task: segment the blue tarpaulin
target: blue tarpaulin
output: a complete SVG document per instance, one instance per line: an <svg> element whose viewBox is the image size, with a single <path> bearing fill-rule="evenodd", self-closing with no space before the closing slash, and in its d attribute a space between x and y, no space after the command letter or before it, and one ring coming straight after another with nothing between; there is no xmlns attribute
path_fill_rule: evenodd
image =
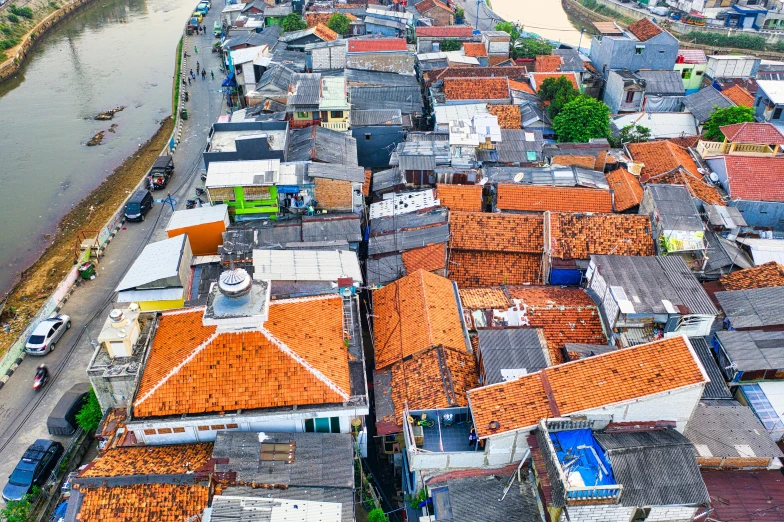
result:
<svg viewBox="0 0 784 522"><path fill-rule="evenodd" d="M220 86L227 87L232 87L236 86L236 82L234 78L234 74L232 71L223 81Z"/></svg>
<svg viewBox="0 0 784 522"><path fill-rule="evenodd" d="M599 485L611 485L616 484L610 463L602 449L594 438L590 429L579 429L566 431L550 433L550 437L555 448L558 459L566 475L577 472L581 477L585 487L591 487Z"/></svg>
<svg viewBox="0 0 784 522"><path fill-rule="evenodd" d="M283 185L277 185L277 187L278 193L287 194L298 194L301 190L299 186L293 185L295 186Z"/></svg>

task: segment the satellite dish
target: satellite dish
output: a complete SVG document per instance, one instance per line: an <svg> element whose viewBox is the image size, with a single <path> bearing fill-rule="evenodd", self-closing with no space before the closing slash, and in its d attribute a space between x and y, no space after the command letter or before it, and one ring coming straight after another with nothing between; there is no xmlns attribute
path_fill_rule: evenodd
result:
<svg viewBox="0 0 784 522"><path fill-rule="evenodd" d="M233 242L231 241L224 241L223 245L223 249L225 253L229 254L233 253L235 246Z"/></svg>
<svg viewBox="0 0 784 522"><path fill-rule="evenodd" d="M715 172L711 172L709 176L709 177L713 183L714 181L714 183L719 181L719 176Z"/></svg>
<svg viewBox="0 0 784 522"><path fill-rule="evenodd" d="M520 172L521 173L517 173L513 178L516 183L521 183L524 177L524 173Z"/></svg>

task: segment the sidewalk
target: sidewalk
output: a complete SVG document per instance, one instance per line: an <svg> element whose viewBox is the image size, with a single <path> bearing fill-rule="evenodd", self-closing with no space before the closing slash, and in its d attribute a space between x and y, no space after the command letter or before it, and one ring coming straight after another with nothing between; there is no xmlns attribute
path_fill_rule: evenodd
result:
<svg viewBox="0 0 784 522"><path fill-rule="evenodd" d="M48 436L46 425L47 417L62 394L77 382L87 382L86 369L93 353L88 335L96 338L112 305L114 289L146 243L166 238L165 228L172 213L170 206L156 203L144 222L126 224L117 234L97 266L98 278L79 285L61 311L71 316L73 326L58 343L56 350L44 357L26 357L13 376L0 391L0 484L4 485L27 446L39 438L48 438L66 443L67 437ZM200 76L184 89L190 93L190 101L184 105L188 108L189 118L183 125L182 139L174 154L175 172L168 188L177 202L176 209L185 208L185 200L195 195L195 187L204 185L200 178L202 164L201 157L211 125L225 110L222 95L218 92L223 77L219 70L220 55L210 53L210 48L216 40L210 31L214 21L219 19L220 9L216 5L201 22L208 28L207 35L185 36L182 49L188 51L187 68L196 71L196 60L208 68L207 80L203 81ZM37 394L32 389L32 379L36 366L42 363L49 367L52 377L44 389ZM154 194L157 199L164 199L167 191L159 191ZM215 71L215 80L210 79L209 70ZM200 51L194 55L194 46Z"/></svg>

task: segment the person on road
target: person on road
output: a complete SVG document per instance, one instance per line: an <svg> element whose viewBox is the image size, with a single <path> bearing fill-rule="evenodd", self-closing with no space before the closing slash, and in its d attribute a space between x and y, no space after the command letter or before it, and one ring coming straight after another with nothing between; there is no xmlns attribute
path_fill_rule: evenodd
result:
<svg viewBox="0 0 784 522"><path fill-rule="evenodd" d="M36 372L36 378L43 380L47 378L48 374L48 369L47 369L45 364L41 364L38 368Z"/></svg>
<svg viewBox="0 0 784 522"><path fill-rule="evenodd" d="M188 77L188 84L190 87L191 83L191 77Z"/></svg>
<svg viewBox="0 0 784 522"><path fill-rule="evenodd" d="M200 74L200 63L197 61L196 73L197 75Z"/></svg>
<svg viewBox="0 0 784 522"><path fill-rule="evenodd" d="M214 77L214 73L211 69L210 75L211 73L211 79L214 80L215 76Z"/></svg>
<svg viewBox="0 0 784 522"><path fill-rule="evenodd" d="M204 69L202 69L202 79L205 80L206 80L206 70Z"/></svg>
<svg viewBox="0 0 784 522"><path fill-rule="evenodd" d="M197 53L198 53L198 51L197 46L194 46L194 52Z"/></svg>

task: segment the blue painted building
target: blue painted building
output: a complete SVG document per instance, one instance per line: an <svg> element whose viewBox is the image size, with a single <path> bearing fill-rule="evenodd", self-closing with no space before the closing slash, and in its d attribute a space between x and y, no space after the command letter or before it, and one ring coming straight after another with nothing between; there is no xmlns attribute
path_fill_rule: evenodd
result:
<svg viewBox="0 0 784 522"><path fill-rule="evenodd" d="M679 41L669 33L647 19L641 19L631 25L620 35L597 35L592 38L590 53L590 59L595 68L606 78L610 70L626 70L634 72L641 69L662 70L673 70L679 49Z"/></svg>

